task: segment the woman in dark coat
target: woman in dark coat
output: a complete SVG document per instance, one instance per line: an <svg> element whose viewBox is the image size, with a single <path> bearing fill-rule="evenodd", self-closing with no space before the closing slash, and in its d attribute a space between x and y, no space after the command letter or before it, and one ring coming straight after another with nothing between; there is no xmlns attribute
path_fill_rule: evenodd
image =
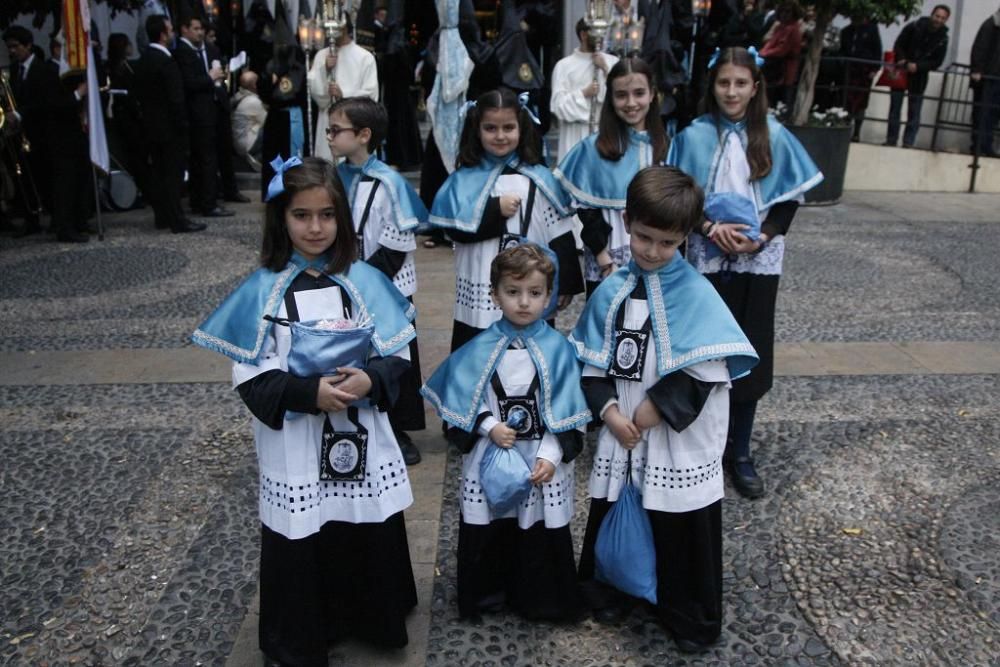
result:
<svg viewBox="0 0 1000 667"><path fill-rule="evenodd" d="M299 47L288 44L280 44L275 47L275 53L258 82L258 94L268 111L262 131L262 147L261 194L263 201L269 184L275 173L270 163L277 156L287 159L294 155L303 156L306 144L306 70L299 57Z"/></svg>

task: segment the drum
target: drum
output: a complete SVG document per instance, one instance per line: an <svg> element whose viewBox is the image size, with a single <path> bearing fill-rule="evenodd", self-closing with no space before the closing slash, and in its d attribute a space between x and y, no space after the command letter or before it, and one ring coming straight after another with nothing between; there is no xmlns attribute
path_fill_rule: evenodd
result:
<svg viewBox="0 0 1000 667"><path fill-rule="evenodd" d="M129 210L135 206L138 196L138 191L133 179L127 172L119 170L112 170L104 180L103 187L104 200L110 210L119 211Z"/></svg>

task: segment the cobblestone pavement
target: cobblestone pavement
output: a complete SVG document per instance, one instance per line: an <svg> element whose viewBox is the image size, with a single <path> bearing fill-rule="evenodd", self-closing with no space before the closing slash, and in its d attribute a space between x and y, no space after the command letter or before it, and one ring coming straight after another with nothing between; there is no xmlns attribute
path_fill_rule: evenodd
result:
<svg viewBox="0 0 1000 667"><path fill-rule="evenodd" d="M752 503L729 491L723 507L725 629L720 644L702 656L682 656L643 608L619 625L603 626L588 619L572 627L527 623L502 613L474 623L459 621L454 600L454 556L458 512L454 484L445 483L427 639L427 665L847 665L1000 665L1000 383L996 374L876 375L862 367L845 377L783 377L762 404L754 444L769 493ZM225 382L0 386L0 665L235 665L234 649L255 602L258 540L254 459L246 413ZM1000 198L911 196L905 204L922 213L903 220L891 195L848 196L840 206L804 210L795 222L779 302L779 341L999 341L1000 295L995 288L996 255L977 222L994 223ZM5 331L0 352L34 356L44 365L47 351L119 350L124 365L133 349L182 349L193 326L255 263L259 224L254 207L240 206L238 218L211 222L209 232L177 236L154 231L149 213L141 211L107 216L108 239L81 246L0 238L0 310ZM337 664L424 664L423 654L417 660L338 651ZM582 538L589 453L578 461L576 539ZM421 262L452 262L447 250L422 251ZM454 481L459 459L450 454L442 475ZM428 326L421 335L444 337L444 330Z"/></svg>

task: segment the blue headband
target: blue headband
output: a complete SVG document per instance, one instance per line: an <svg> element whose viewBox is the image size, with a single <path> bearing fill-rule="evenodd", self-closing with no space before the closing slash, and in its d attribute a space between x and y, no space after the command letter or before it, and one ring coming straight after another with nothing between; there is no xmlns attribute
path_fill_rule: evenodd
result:
<svg viewBox="0 0 1000 667"><path fill-rule="evenodd" d="M518 100L521 107L528 115L534 124L538 125L542 124L540 120L530 108L528 104L530 96L529 92L525 91L518 95Z"/></svg>
<svg viewBox="0 0 1000 667"><path fill-rule="evenodd" d="M285 161L280 155L270 162L270 166L275 170L275 174L269 183L264 201L269 202L276 197L285 191L283 180L283 174L291 168L302 165L302 160L297 156L293 156Z"/></svg>
<svg viewBox="0 0 1000 667"><path fill-rule="evenodd" d="M753 57L756 65L759 68L763 67L765 63L765 59L761 56L759 54L756 48L752 46L747 49L748 54ZM715 67L721 54L720 48L716 47L708 63L707 69L711 70Z"/></svg>

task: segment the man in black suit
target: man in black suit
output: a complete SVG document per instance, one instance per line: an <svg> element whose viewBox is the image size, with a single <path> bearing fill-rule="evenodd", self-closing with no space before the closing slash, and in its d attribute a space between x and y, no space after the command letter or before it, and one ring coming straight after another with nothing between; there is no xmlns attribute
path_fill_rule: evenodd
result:
<svg viewBox="0 0 1000 667"><path fill-rule="evenodd" d="M149 45L136 65L132 87L128 93L139 103L143 126L149 145L149 155L153 172L158 177L151 180L152 189L147 195L151 201L155 214L156 228L169 228L175 233L204 231L206 224L193 222L185 218L180 204L184 149L188 139L187 113L184 102L184 92L179 69L167 47L174 38L172 24L162 15L154 15L147 18L146 29Z"/></svg>
<svg viewBox="0 0 1000 667"><path fill-rule="evenodd" d="M19 200L24 203L25 224L19 234L23 235L41 232L39 216L42 207L52 211L51 184L51 171L48 136L51 117L48 101L58 83L57 75L44 61L44 57L34 46L32 33L26 28L14 25L8 28L3 35L11 60L10 75L11 86L24 134L31 147L30 152L21 152L17 160L30 171L37 189L30 187L28 178L22 178L21 183L24 187Z"/></svg>
<svg viewBox="0 0 1000 667"><path fill-rule="evenodd" d="M180 71L186 102L190 132L189 189L191 207L197 214L208 217L232 217L232 212L218 206L216 181L218 169L217 136L219 110L218 105L228 97L223 83L224 74L218 60L211 60L205 48L204 27L200 17L186 17L181 24L181 36L174 51L174 56Z"/></svg>

